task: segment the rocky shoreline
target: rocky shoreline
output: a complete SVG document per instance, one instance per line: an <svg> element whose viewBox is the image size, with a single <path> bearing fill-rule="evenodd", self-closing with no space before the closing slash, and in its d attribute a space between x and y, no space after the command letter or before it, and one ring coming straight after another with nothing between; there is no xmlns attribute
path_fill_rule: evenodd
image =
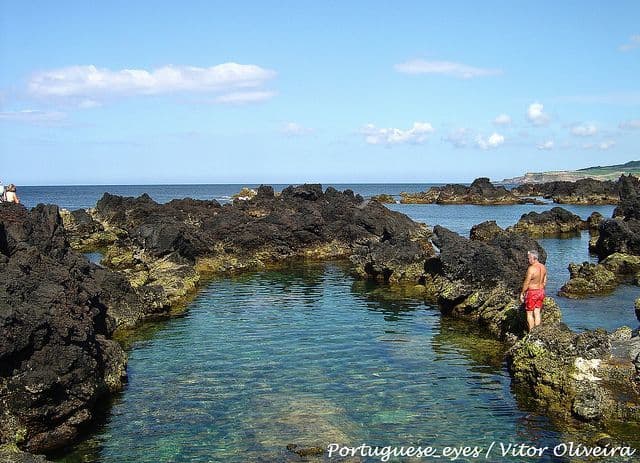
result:
<svg viewBox="0 0 640 463"><path fill-rule="evenodd" d="M639 421L638 357L631 358L639 338L630 332L617 336L614 350L609 335L598 332L572 333L560 324L561 313L552 297L545 300L544 328L525 336L525 320L516 294L526 269L526 250L538 249L544 261L544 251L532 237L513 229L503 230L490 222L474 228L470 240L438 225L432 230L374 201L368 201L348 190L342 192L315 184L285 188L279 196L268 186L261 186L252 198L237 199L224 207L215 201L176 200L160 205L147 196L127 198L105 194L93 210L60 213L56 206L39 206L29 211L20 206L0 205L0 332L0 360L1 443L36 453L45 452L73 443L95 418L96 404L122 387L126 377L126 355L112 338L115 330L132 328L148 319L166 317L192 297L201 281L209 275L258 269L294 258L312 259L349 258L356 276L389 284L410 286L413 293L437 303L444 315L469 320L511 345L510 364L514 380L530 387L543 402L557 403L565 416L606 424L625 415ZM88 262L80 253L99 249L104 254L103 267ZM549 380L538 368L541 359L563 373ZM601 239L607 240L606 226L607 220L600 227ZM583 405L593 396L598 404ZM625 401L615 399L624 389ZM610 378L602 383L591 378ZM571 403L569 411L561 403Z"/></svg>
<svg viewBox="0 0 640 463"><path fill-rule="evenodd" d="M608 180L582 179L575 181L555 181L543 183L524 183L509 190L503 186L494 186L487 177L476 178L469 186L458 184L448 184L444 186L435 186L426 191L413 193L405 192L400 193L400 204L445 204L496 205L533 204L546 204L538 199L540 197L558 204L589 205L618 205L621 180L615 182ZM396 200L390 195L383 194L376 197L379 202L392 203Z"/></svg>
<svg viewBox="0 0 640 463"><path fill-rule="evenodd" d="M458 184L448 184L444 186L431 187L428 191L424 192L412 193L402 192L400 203L405 204L458 204L491 205L539 204L539 201L531 198L523 198L515 195L504 187L500 186L496 187L488 179L483 177L474 180L469 187Z"/></svg>
<svg viewBox="0 0 640 463"><path fill-rule="evenodd" d="M622 282L631 282L637 285L640 283L640 182L635 176L621 176L617 185L619 193L619 205L614 211L612 219L605 219L592 215L590 222L590 228L594 231L589 250L597 255L599 260L597 264L586 262L579 264L572 263L569 267L570 279L560 290L560 295L573 298L579 298L603 294L612 291ZM636 310L636 314L640 321L640 311ZM640 307L640 298L636 303L636 307Z"/></svg>
<svg viewBox="0 0 640 463"><path fill-rule="evenodd" d="M619 182L608 181L603 181L592 179L581 179L576 181L555 181L543 183L526 183L515 187L510 191L517 196L528 196L542 197L546 199L551 199L554 203L565 204L602 205L613 204L618 204L619 198Z"/></svg>

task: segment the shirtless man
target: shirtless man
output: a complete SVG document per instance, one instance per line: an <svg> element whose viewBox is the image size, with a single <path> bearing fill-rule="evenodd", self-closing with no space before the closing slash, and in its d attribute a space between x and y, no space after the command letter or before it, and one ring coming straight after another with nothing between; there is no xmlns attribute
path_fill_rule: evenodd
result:
<svg viewBox="0 0 640 463"><path fill-rule="evenodd" d="M541 311L545 294L544 290L547 282L547 271L545 266L539 262L539 256L536 250L532 250L527 253L529 265L520 296L520 301L525 303L528 327L529 331L541 324Z"/></svg>

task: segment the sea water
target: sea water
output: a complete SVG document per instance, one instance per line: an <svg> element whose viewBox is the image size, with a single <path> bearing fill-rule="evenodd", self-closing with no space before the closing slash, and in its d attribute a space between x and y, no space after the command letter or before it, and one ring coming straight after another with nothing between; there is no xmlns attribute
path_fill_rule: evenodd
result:
<svg viewBox="0 0 640 463"><path fill-rule="evenodd" d="M625 324L634 328L638 325L634 312L634 302L640 295L640 288L630 285L623 285L609 295L577 300L573 300L556 296L557 291L569 278L568 263L596 262L596 258L588 253L589 232L584 232L578 236L571 238L538 240L548 254L547 265L549 269L548 294L555 296L563 311L565 322L576 331L601 327L610 330ZM40 203L51 203L69 209L94 207L96 203L105 192L126 196L138 196L146 192L156 201L164 203L176 198L213 199L225 204L244 186L255 188L259 185L230 184L226 185L125 185L20 187L20 194L23 202L28 208ZM439 224L467 237L472 226L487 220L495 220L502 228L515 224L522 215L532 211L541 212L557 205L551 203L542 205L517 205L503 206L390 204L389 208L406 214L414 220L433 226ZM340 190L350 189L366 198L383 193L394 195L398 200L400 192L418 192L440 184L336 184L330 185ZM614 206L591 206L563 205L563 207L585 219L595 210L605 217L611 217ZM274 185L275 191L280 191L288 185Z"/></svg>
<svg viewBox="0 0 640 463"><path fill-rule="evenodd" d="M526 394L514 393L503 359L502 344L484 336L467 323L441 317L438 310L420 301L399 297L389 289L353 279L342 262L325 262L213 279L199 294L183 317L144 325L133 339L129 339L129 380L124 392L114 399L100 428L58 461L65 462L255 462L300 461L286 449L288 444L307 446L347 445L396 446L432 446L442 452L444 448L477 447L486 450L492 443L554 448L577 436L565 433L529 404ZM544 210L554 206L451 206L398 204L389 206L431 226L438 223L466 236L473 224L494 219L501 227L515 223L523 212ZM634 286L624 286L609 296L577 301L557 297L566 321L576 330L602 326L609 329L625 324L637 327L632 305L639 292ZM568 277L566 266L572 261L594 260L587 252L588 233L573 238L540 240L548 255L549 292L554 293ZM68 197L67 207L89 205L97 196L94 187L83 187ZM594 210L610 217L612 206L585 207L565 206L585 218ZM393 192L391 186L360 187L349 185L356 193ZM179 187L175 197L211 197L204 189L195 191ZM239 186L215 187L221 200L239 190ZM522 457L495 455L487 461L522 461ZM567 461L547 453L534 461ZM43 191L55 203L61 192ZM126 187L135 195L151 188ZM455 461L480 461L462 455ZM377 458L364 457L356 461L381 461Z"/></svg>

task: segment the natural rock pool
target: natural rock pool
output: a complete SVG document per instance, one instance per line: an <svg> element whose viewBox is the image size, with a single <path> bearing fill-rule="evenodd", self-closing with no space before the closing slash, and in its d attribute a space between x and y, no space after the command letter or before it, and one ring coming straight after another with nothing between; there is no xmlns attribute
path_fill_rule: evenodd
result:
<svg viewBox="0 0 640 463"><path fill-rule="evenodd" d="M492 442L552 446L570 439L592 439L596 429L575 431L557 427L542 410L532 409L525 396L514 392L503 361L503 346L466 323L442 318L439 311L423 302L352 278L343 263L316 263L213 280L203 288L182 317L163 322L145 324L126 343L129 349L128 385L106 410L104 424L85 441L57 461L66 462L116 462L301 461L286 449L288 443L308 447L336 444L386 446L478 446L486 449ZM557 297L566 322L574 329L638 327L632 308L640 288L624 285L608 296L575 301ZM512 224L525 212L551 208L546 206L481 206L394 205L390 207L428 225L441 224L466 236L471 226L489 219L504 227ZM594 259L587 252L589 235L585 232L573 239L540 239L549 256L549 294L553 296L568 277L567 263ZM594 209L609 217L613 207L565 207L586 218ZM629 445L640 446L636 436L623 426L619 434ZM522 456L494 456L495 461L522 461ZM547 454L540 461L566 461Z"/></svg>
<svg viewBox="0 0 640 463"><path fill-rule="evenodd" d="M537 413L518 409L502 359L501 345L468 329L468 325L441 318L439 310L411 299L388 301L385 292L349 277L340 265L329 263L214 280L200 293L185 316L146 327L148 338L133 341L129 362L129 383L125 391L114 403L109 418L101 431L60 462L93 461L107 462L278 461L295 457L286 450L287 443L326 447L329 443L386 445L487 446L493 441L554 445L562 438L546 418ZM516 457L500 461L519 461Z"/></svg>

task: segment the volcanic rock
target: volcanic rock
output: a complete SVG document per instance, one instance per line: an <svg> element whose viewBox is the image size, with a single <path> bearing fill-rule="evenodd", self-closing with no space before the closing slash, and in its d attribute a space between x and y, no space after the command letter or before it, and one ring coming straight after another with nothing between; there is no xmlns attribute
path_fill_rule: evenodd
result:
<svg viewBox="0 0 640 463"><path fill-rule="evenodd" d="M543 183L530 183L524 184L512 189L512 193L518 196L541 196L547 199L552 199L554 203L565 204L617 204L619 200L618 189L618 184L611 181L601 181L593 179L582 179L574 182L564 181L558 181Z"/></svg>
<svg viewBox="0 0 640 463"><path fill-rule="evenodd" d="M497 225L496 221L492 220L493 221L486 221L479 224L473 226L470 231L470 239L480 241L490 241L497 235L505 231Z"/></svg>
<svg viewBox="0 0 640 463"><path fill-rule="evenodd" d="M589 248L602 259L613 253L618 252L635 255L640 255L640 181L635 177L622 175L618 182L618 186L620 197L620 205L614 211L613 218L602 222L599 228L599 236L595 245Z"/></svg>
<svg viewBox="0 0 640 463"><path fill-rule="evenodd" d="M536 241L523 234L508 232L497 233L490 240L484 241L467 239L441 226L435 226L433 242L441 253L425 262L425 285L429 296L436 300L444 314L476 321L500 338L508 338L522 334L525 328L524 312L519 309L520 305L517 295L528 267L527 254L528 250L535 250L539 253L542 264L546 261L546 253ZM546 322L556 321L560 319L560 312L552 298L545 298L543 316Z"/></svg>
<svg viewBox="0 0 640 463"><path fill-rule="evenodd" d="M562 323L548 324L543 323L511 348L507 355L508 365L514 380L519 386L527 388L531 397L556 416L573 417L586 421L605 422L609 420L636 421L640 419L640 386L637 381L638 375L637 367L631 357L638 340L637 336L629 339L624 337L612 338L603 330L588 331L577 334L572 332Z"/></svg>
<svg viewBox="0 0 640 463"><path fill-rule="evenodd" d="M121 388L125 373L126 357L119 344L109 339L116 323L108 313L108 305L126 296L126 282L122 281L125 292L105 297L106 287L101 286L101 280L109 279L109 271L92 264L70 248L57 207L40 205L29 212L22 206L3 203L0 209L0 444L15 444L31 452L51 450L71 443L94 418L96 403L103 397ZM116 282L120 276L111 275Z"/></svg>
<svg viewBox="0 0 640 463"><path fill-rule="evenodd" d="M395 198L391 195L387 194L380 194L378 195L372 196L370 200L375 201L385 204L395 204L396 202Z"/></svg>
<svg viewBox="0 0 640 463"><path fill-rule="evenodd" d="M587 225L580 217L560 207L555 207L550 210L545 211L541 213L532 212L522 215L518 222L513 226L506 229L515 232L525 233L531 236L535 237L571 235L579 234L581 230L586 229Z"/></svg>
<svg viewBox="0 0 640 463"><path fill-rule="evenodd" d="M440 187L431 187L427 192L411 193L402 192L400 202L404 204L466 204L489 205L508 205L530 203L536 203L536 201L524 199L517 197L508 190L502 186L496 187L490 182L488 178L478 178L468 187L457 184L450 184Z"/></svg>
<svg viewBox="0 0 640 463"><path fill-rule="evenodd" d="M288 186L277 197L271 187L261 186L252 199L223 206L214 201L180 200L161 205L145 195L138 198L124 198L105 194L95 208L95 218L106 229L114 230L119 238L110 245L103 261L108 267L121 270L135 287L158 286L163 287L170 303L174 304L193 292L201 275L260 267L294 257L311 258L351 257L358 275L397 281L408 278L417 279L422 272L422 262L433 253L427 228L410 220L407 216L387 209L376 201L367 202L350 190L340 192L330 187L323 191L321 185Z"/></svg>

